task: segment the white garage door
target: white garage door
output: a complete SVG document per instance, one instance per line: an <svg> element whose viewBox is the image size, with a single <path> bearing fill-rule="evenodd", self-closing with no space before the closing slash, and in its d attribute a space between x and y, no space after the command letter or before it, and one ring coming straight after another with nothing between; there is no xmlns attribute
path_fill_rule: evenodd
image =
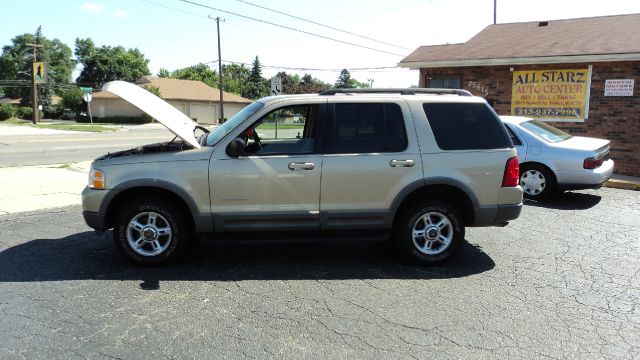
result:
<svg viewBox="0 0 640 360"><path fill-rule="evenodd" d="M191 104L190 109L190 117L194 119L199 123L208 124L213 124L217 123L216 118L217 120L217 106L212 104L210 105L195 104Z"/></svg>
<svg viewBox="0 0 640 360"><path fill-rule="evenodd" d="M230 118L243 109L247 104L241 104L243 105L237 104L225 104L224 110L224 114L225 118L229 119Z"/></svg>
<svg viewBox="0 0 640 360"><path fill-rule="evenodd" d="M186 115L187 115L187 113L185 109L185 103L181 103L169 102L170 104L180 111Z"/></svg>

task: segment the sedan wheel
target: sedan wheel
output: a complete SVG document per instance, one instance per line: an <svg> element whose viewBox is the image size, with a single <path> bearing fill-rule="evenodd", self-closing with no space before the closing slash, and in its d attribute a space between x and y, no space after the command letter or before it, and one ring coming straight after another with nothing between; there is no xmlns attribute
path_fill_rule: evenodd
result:
<svg viewBox="0 0 640 360"><path fill-rule="evenodd" d="M520 179L520 185L523 189L525 197L531 199L542 199L548 197L554 190L555 185L554 178L547 169L540 166L523 166L521 170Z"/></svg>

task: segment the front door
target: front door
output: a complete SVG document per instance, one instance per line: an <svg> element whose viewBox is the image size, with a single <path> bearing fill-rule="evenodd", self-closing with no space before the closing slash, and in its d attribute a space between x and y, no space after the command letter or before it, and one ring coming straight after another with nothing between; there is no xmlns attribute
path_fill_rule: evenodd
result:
<svg viewBox="0 0 640 360"><path fill-rule="evenodd" d="M210 165L210 182L212 211L214 215L216 230L221 231L309 230L319 230L319 218L320 184L322 165L322 157L319 150L318 133L318 125L324 113L324 106L317 104L301 104L277 108L269 112L259 120L244 129L239 137L245 144L246 154L237 158L229 157L224 151L224 146L216 151Z"/></svg>

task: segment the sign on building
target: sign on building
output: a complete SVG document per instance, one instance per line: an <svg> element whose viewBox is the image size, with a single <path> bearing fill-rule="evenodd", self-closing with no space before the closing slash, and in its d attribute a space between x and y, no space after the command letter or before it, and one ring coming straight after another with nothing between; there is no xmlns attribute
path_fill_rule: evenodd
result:
<svg viewBox="0 0 640 360"><path fill-rule="evenodd" d="M272 78L271 79L271 95L281 95L282 93L282 78L280 77L274 77Z"/></svg>
<svg viewBox="0 0 640 360"><path fill-rule="evenodd" d="M614 80L605 80L605 89L604 96L633 96L634 88L634 79L618 79Z"/></svg>
<svg viewBox="0 0 640 360"><path fill-rule="evenodd" d="M34 80L36 84L43 84L47 83L47 77L46 64L43 62L34 62L33 65L33 74Z"/></svg>
<svg viewBox="0 0 640 360"><path fill-rule="evenodd" d="M550 70L529 70L513 72L511 111L512 115L538 118L553 121L583 122L588 116L591 76L590 68L586 69Z"/></svg>

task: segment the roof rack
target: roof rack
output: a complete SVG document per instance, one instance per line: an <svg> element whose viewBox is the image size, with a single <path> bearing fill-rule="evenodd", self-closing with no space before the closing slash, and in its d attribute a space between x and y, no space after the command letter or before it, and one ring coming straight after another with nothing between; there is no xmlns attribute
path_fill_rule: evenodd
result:
<svg viewBox="0 0 640 360"><path fill-rule="evenodd" d="M319 95L351 94L380 94L397 93L403 95L430 94L439 94L443 95L445 94L463 96L473 96L469 91L460 89L432 88L378 88L374 89L370 88L347 89L341 88L339 89L330 89L320 92Z"/></svg>

